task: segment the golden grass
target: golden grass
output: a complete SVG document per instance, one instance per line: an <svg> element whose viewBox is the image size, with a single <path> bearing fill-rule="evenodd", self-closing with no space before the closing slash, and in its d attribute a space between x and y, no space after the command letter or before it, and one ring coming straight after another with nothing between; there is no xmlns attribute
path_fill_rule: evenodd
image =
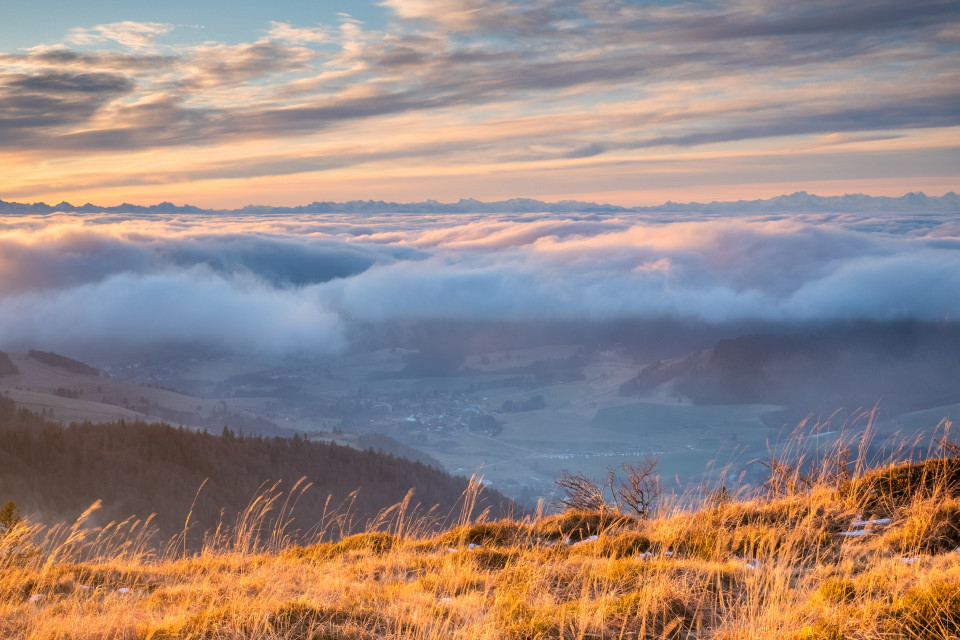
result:
<svg viewBox="0 0 960 640"><path fill-rule="evenodd" d="M645 521L609 513L573 512L525 520L469 521L464 515L450 529L436 534L429 516L408 513L409 499L385 512L366 532L312 544L295 544L284 529L260 531L269 506L288 508L276 492L257 497L234 530L211 533L201 551L186 552L181 539L160 546L151 539L149 522L130 521L98 528L85 526L86 514L71 526L48 527L22 522L0 539L0 638L50 640L97 638L142 640L262 638L266 640L469 639L605 639L650 638L740 640L769 637L799 640L960 638L960 463L941 459L918 464L889 464L879 469L860 468L851 475L822 473L777 496L704 501L691 507L668 509ZM465 497L464 513L471 513L478 487Z"/></svg>

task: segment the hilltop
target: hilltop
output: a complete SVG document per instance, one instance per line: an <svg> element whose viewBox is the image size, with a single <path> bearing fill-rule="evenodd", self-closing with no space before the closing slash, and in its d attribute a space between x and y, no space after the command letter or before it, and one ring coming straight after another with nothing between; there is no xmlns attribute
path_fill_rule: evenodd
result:
<svg viewBox="0 0 960 640"><path fill-rule="evenodd" d="M446 531L438 533L399 504L365 532L336 541L296 542L275 522L272 536L258 536L270 506L283 503L276 495L250 509L233 530L210 536L201 553L186 553L176 544L158 547L135 525L92 527L82 519L68 529L49 529L32 521L16 523L8 507L0 563L0 601L6 603L0 631L7 638L68 638L118 637L156 640L178 638L303 640L404 638L609 639L636 638L709 639L788 638L794 640L894 638L951 639L960 632L960 458L946 457L869 469L839 454L806 472L775 463L767 492L746 499L715 491L685 509L665 504L647 521L609 511L579 512L519 520L472 518L468 510ZM469 506L478 488L472 484L464 495ZM948 454L960 451L948 442Z"/></svg>

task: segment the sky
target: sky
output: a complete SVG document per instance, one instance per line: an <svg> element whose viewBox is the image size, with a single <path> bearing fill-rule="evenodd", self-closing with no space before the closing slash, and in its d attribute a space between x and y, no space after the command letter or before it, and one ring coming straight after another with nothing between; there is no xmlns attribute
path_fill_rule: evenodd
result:
<svg viewBox="0 0 960 640"><path fill-rule="evenodd" d="M960 4L953 0L711 0L690 2L619 0L301 0L137 3L101 0L79 3L40 0L4 5L0 31L0 200L102 204L176 202L223 209L247 204L294 205L315 201L537 198L548 201L576 199L627 205L766 197L801 190L826 195L860 192L897 196L917 189L936 196L960 187Z"/></svg>
<svg viewBox="0 0 960 640"><path fill-rule="evenodd" d="M100 344L113 348L197 344L252 355L332 354L353 348L351 327L414 323L421 319L458 322L546 324L669 319L703 325L770 324L776 326L856 321L956 321L960 314L960 224L955 213L738 215L632 213L610 214L230 214L63 214L0 216L0 349L20 352L33 347L77 356Z"/></svg>

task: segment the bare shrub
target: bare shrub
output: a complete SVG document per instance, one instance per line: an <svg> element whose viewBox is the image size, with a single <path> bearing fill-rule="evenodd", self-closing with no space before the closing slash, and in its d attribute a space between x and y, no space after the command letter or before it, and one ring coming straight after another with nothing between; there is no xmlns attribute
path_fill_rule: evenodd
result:
<svg viewBox="0 0 960 640"><path fill-rule="evenodd" d="M591 511L602 512L608 510L611 506L606 502L605 494L608 484L600 484L580 473L574 475L563 469L561 476L554 482L563 494L554 502L555 506L562 509L571 509L581 511ZM608 474L608 483L610 478Z"/></svg>
<svg viewBox="0 0 960 640"><path fill-rule="evenodd" d="M554 503L558 508L600 512L613 512L645 519L651 517L653 507L662 492L656 469L659 460L649 455L635 464L625 463L621 466L622 474L619 478L613 468L608 468L605 480L601 483L585 476L581 473L571 474L565 470L555 483L563 494Z"/></svg>
<svg viewBox="0 0 960 640"><path fill-rule="evenodd" d="M650 518L654 504L662 492L659 480L659 476L655 473L658 462L656 458L649 456L644 458L635 464L624 463L622 466L624 477L614 491L614 497L618 512L631 514L643 519Z"/></svg>

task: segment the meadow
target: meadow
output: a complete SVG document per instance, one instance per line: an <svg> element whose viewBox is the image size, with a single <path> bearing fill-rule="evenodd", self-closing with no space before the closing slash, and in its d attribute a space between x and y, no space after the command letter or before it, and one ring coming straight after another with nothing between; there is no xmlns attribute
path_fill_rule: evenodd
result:
<svg viewBox="0 0 960 640"><path fill-rule="evenodd" d="M291 495L268 491L258 494L233 526L208 532L201 550L186 550L182 538L155 541L149 519L90 526L88 512L71 524L50 526L18 518L9 507L0 518L0 637L29 640L104 638L148 640L265 638L270 640L463 639L602 639L653 638L727 640L761 638L816 640L913 638L950 640L960 634L960 447L942 440L932 458L919 462L892 459L872 466L854 443L834 448L829 456L810 461L770 460L770 481L751 496L736 496L722 490L661 500L649 520L630 516L613 507L495 520L470 515L483 486L472 482L451 525L438 531L436 514L411 508L409 499L388 508L357 533L324 529L311 542L292 535Z"/></svg>

